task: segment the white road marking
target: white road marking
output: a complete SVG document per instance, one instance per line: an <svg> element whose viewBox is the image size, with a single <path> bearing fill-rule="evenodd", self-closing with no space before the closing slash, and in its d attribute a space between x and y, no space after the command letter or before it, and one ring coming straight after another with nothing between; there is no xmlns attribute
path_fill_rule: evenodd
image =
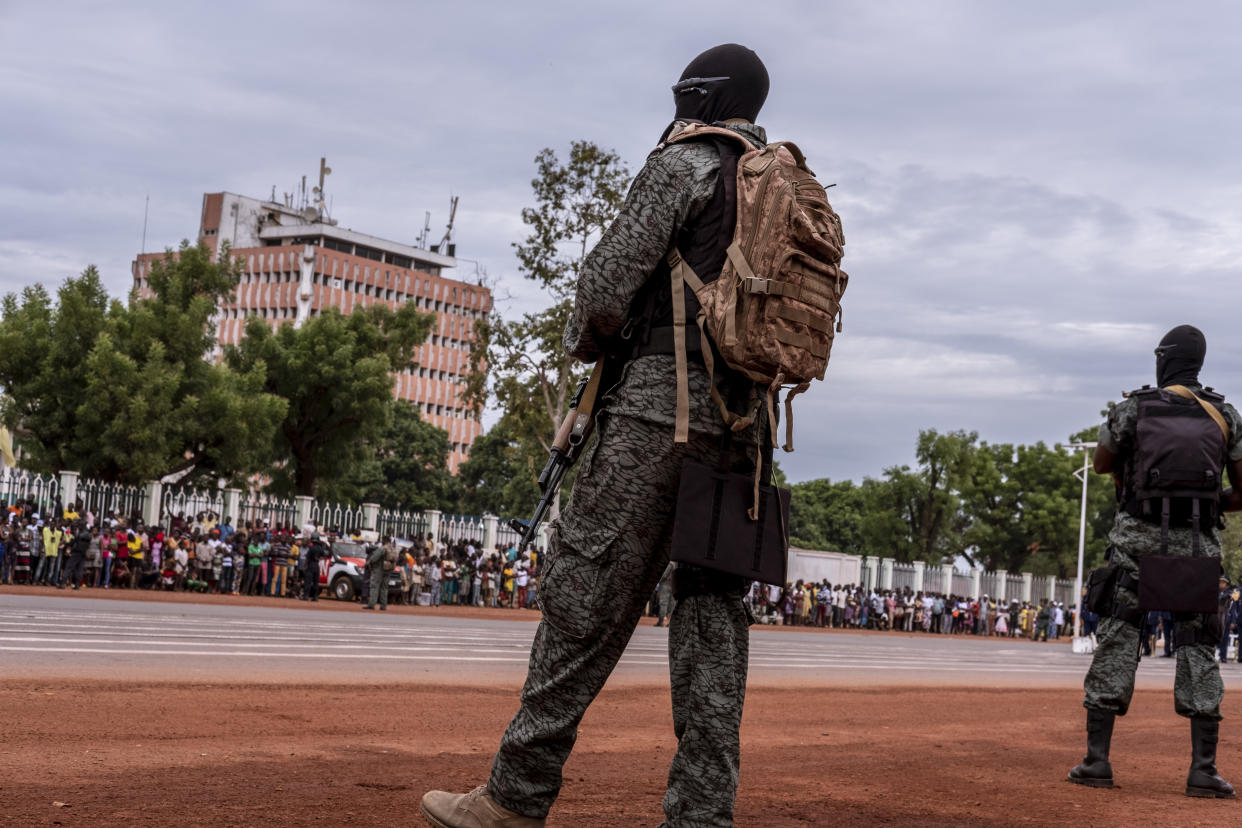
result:
<svg viewBox="0 0 1242 828"><path fill-rule="evenodd" d="M85 612L34 607L28 610L9 604L0 608L0 651L51 655L132 656L163 660L176 657L404 661L525 665L536 628L535 624L462 619L461 626L404 614L381 616L346 614L300 619L280 614L295 607L236 607L225 605L188 605L176 610L150 605L151 613L120 608L114 613L92 606ZM1083 676L1091 660L1070 654L1069 648L968 637L928 636L924 638L842 635L820 631L759 632L751 637L750 668L752 673L779 672L863 675L891 672L1007 676L1020 675ZM665 631L641 626L622 657L621 666L668 667ZM1154 679L1173 675L1173 659L1144 659L1139 671Z"/></svg>

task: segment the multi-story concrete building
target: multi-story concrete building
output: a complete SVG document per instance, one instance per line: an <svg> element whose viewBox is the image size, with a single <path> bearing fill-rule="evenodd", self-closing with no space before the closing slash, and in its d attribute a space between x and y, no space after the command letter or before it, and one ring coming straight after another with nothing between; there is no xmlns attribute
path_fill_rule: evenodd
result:
<svg viewBox="0 0 1242 828"><path fill-rule="evenodd" d="M395 374L395 396L416 403L426 421L448 431L451 446L450 467L455 472L483 425L462 403L474 322L490 312L493 302L489 289L442 275L456 266L452 244L444 252L402 244L341 227L315 207L300 208L223 192L205 194L198 237L218 255L226 241L233 256L243 260L241 280L233 300L221 305L216 316L218 347L239 343L247 317L259 315L274 327L285 322L298 325L330 306L348 313L356 306L382 302L394 307L407 301L437 316L437 324L417 355L418 367ZM140 293L150 290L146 281L152 262L164 254L140 254L133 264L134 284Z"/></svg>

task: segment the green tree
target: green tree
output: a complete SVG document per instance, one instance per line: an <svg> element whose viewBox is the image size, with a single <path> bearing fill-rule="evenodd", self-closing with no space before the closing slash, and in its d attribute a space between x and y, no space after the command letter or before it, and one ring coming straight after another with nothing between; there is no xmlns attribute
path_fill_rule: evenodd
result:
<svg viewBox="0 0 1242 828"><path fill-rule="evenodd" d="M10 293L4 298L0 318L0 385L4 387L3 421L19 438L26 453L28 467L48 474L64 469L80 469L77 441L77 413L87 398L85 362L93 346L109 327L111 317L123 312L119 304L109 300L96 268L90 265L80 276L68 278L58 291L56 303L41 285L26 287L19 296Z"/></svg>
<svg viewBox="0 0 1242 828"><path fill-rule="evenodd" d="M221 302L231 299L239 277L239 265L225 249L214 262L206 245L185 243L154 264L147 278L152 296L132 299L126 313L115 314L109 336L101 336L88 358L85 375L89 396L76 415L82 468L94 468L101 477L137 482L176 473L188 480L234 477L258 471L266 464L272 433L286 410L283 400L264 391L260 372L234 372L209 358L216 346L216 330L212 318Z"/></svg>
<svg viewBox="0 0 1242 828"><path fill-rule="evenodd" d="M347 478L326 482L321 488L320 495L329 500L358 503L371 502L387 508L414 511L433 509L452 512L457 510L460 496L458 480L447 470L451 444L446 431L422 420L418 408L406 399L392 399L389 404L388 425L378 442L368 444L362 460L350 470Z"/></svg>
<svg viewBox="0 0 1242 828"><path fill-rule="evenodd" d="M824 478L792 485L790 541L798 546L836 551L849 554L861 554L864 549L863 528L865 496L862 488L847 480L834 482Z"/></svg>
<svg viewBox="0 0 1242 828"><path fill-rule="evenodd" d="M900 513L909 525L909 537L913 545L913 559L934 562L951 559L963 551L963 538L966 522L960 507L959 491L971 468L976 447L977 433L958 431L943 434L931 429L920 432L916 447L917 470L912 476L908 469L885 472L895 487L901 506Z"/></svg>
<svg viewBox="0 0 1242 828"><path fill-rule="evenodd" d="M1225 573L1236 587L1242 575L1242 515L1233 513L1225 516L1225 529L1221 533L1222 557L1222 565Z"/></svg>
<svg viewBox="0 0 1242 828"><path fill-rule="evenodd" d="M882 557L891 557L900 562L907 562L919 559L919 547L913 529L913 516L917 511L922 486L918 476L906 466L886 468L883 479L865 478L862 485L863 503L863 517L861 523L863 550L866 554Z"/></svg>
<svg viewBox="0 0 1242 828"><path fill-rule="evenodd" d="M547 307L510 321L494 318L476 323L467 399L477 412L486 401L490 390L506 421L504 436L524 445L536 445L544 455L550 448L553 431L567 410L574 381L583 371L564 351L561 338L572 309L574 288L588 251L620 209L631 176L617 155L586 141L573 141L567 162L562 163L552 149L545 149L536 156L536 177L531 181L536 205L522 210L522 220L530 231L525 240L514 245L522 275L540 285L548 299ZM538 491L514 500L515 504L537 496Z"/></svg>
<svg viewBox="0 0 1242 828"><path fill-rule="evenodd" d="M1068 577L1076 571L1081 497L1081 479L1074 475L1083 468L1082 452L1068 453L1040 442L1033 445L981 445L961 495L969 526L964 537L972 558L988 569L1002 569ZM1102 560L1115 507L1114 486L1111 476L1089 473L1085 567L1089 567ZM1094 428L1075 434L1070 442L1083 442L1094 439Z"/></svg>
<svg viewBox="0 0 1242 828"><path fill-rule="evenodd" d="M208 360L216 342L212 318L219 303L230 296L237 282L237 266L225 252L216 263L205 246L185 243L154 264L149 275L150 297L131 296L128 306L108 298L93 267L63 285L54 306L41 288L26 289L21 299L6 297L0 322L0 381L8 391L4 413L5 423L22 435L33 469L48 472L69 468L110 481L137 483L174 474L184 479L229 477L256 471L267 458L272 432L284 413L284 402L262 390L260 375L250 372L235 373Z"/></svg>
<svg viewBox="0 0 1242 828"><path fill-rule="evenodd" d="M537 478L546 458L537 443L518 440L511 419L506 415L494 426L473 442L468 460L459 467L458 476L461 486L462 508L466 513L477 514L488 512L504 517L525 517L532 513L539 497Z"/></svg>
<svg viewBox="0 0 1242 828"><path fill-rule="evenodd" d="M241 344L226 349L226 364L243 375L263 376L263 390L282 398L288 406L273 440L272 453L282 464L273 472L273 488L310 496L317 494L317 483L334 484L349 479L358 465L367 462L369 447L380 445L391 422L392 371L412 370L417 347L427 339L435 314L423 314L410 303L393 310L382 304L356 307L348 316L331 307L297 327L285 323L274 330L263 318L248 319Z"/></svg>

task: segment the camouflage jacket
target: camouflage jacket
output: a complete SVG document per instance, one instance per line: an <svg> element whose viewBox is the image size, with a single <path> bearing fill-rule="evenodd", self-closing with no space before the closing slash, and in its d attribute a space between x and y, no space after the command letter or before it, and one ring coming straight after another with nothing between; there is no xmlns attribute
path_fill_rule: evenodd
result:
<svg viewBox="0 0 1242 828"><path fill-rule="evenodd" d="M1124 463L1134 449L1138 418L1138 404L1136 398L1130 397L1113 406L1109 411L1106 422L1100 428L1098 440L1100 445L1117 455L1115 474L1122 474ZM1137 518L1119 508L1109 535L1110 544L1119 548L1131 555L1160 554L1161 526ZM1227 457L1230 462L1242 460L1242 417L1230 403L1224 403L1222 413L1230 429ZM1193 547L1192 530L1187 528L1174 528L1169 531L1169 554L1190 554ZM1201 549L1211 556L1220 556L1220 543L1218 531L1212 530L1201 534ZM1187 389L1197 393L1203 390L1201 385L1187 384ZM1242 485L1242 481L1231 481L1232 486Z"/></svg>
<svg viewBox="0 0 1242 828"><path fill-rule="evenodd" d="M624 327L633 300L667 252L680 228L700 213L711 200L719 178L720 160L717 148L703 141L672 145L649 157L634 181L619 215L586 258L577 286L574 309L563 336L568 354L589 362L599 356L600 343L617 336ZM625 367L621 381L605 397L608 411L671 426L675 423L676 389L674 357L653 354L632 361ZM707 373L694 359L689 365L690 424L693 430L714 435L724 428L719 410L711 400ZM752 123L727 124L759 147L766 145L766 131Z"/></svg>

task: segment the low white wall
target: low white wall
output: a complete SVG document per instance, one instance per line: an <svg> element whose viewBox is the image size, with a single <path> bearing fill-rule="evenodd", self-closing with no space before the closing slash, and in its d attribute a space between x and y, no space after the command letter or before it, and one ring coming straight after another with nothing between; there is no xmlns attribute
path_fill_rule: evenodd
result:
<svg viewBox="0 0 1242 828"><path fill-rule="evenodd" d="M787 581L795 583L799 580L815 582L826 580L835 585L842 584L861 583L861 560L857 557L841 553L807 550L794 547L789 547Z"/></svg>

